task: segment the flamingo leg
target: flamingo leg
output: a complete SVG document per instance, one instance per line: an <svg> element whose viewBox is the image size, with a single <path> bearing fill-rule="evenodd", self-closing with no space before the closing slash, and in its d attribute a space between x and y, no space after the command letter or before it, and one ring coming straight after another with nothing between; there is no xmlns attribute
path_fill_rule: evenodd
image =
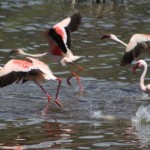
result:
<svg viewBox="0 0 150 150"><path fill-rule="evenodd" d="M44 109L44 114L47 114L50 103L51 97L50 96L43 87L39 84L38 85L42 90L45 94L47 96L48 102Z"/></svg>
<svg viewBox="0 0 150 150"><path fill-rule="evenodd" d="M56 79L59 81L57 90L55 99L55 103L60 107L62 108L63 107L61 103L59 102L58 97L60 87L61 83L61 79L59 78Z"/></svg>
<svg viewBox="0 0 150 150"><path fill-rule="evenodd" d="M37 85L40 87L47 97L48 101L49 104L50 102L51 97L40 84Z"/></svg>
<svg viewBox="0 0 150 150"><path fill-rule="evenodd" d="M69 63L70 64L75 66L79 69L75 72L72 72L71 70L72 75L71 76L67 78L67 82L70 86L71 85L70 80L72 77L75 77L78 83L80 90L81 93L83 93L83 88L80 81L80 78L77 74L83 70L83 68L81 66Z"/></svg>

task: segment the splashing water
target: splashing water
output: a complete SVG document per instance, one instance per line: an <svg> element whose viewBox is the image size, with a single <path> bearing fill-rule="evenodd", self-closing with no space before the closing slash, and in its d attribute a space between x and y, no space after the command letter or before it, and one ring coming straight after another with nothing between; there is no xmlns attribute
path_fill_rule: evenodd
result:
<svg viewBox="0 0 150 150"><path fill-rule="evenodd" d="M133 125L137 126L135 125L143 122L150 122L150 105L147 106L140 106L140 107L136 113L136 116L132 117L131 119L132 125Z"/></svg>
<svg viewBox="0 0 150 150"><path fill-rule="evenodd" d="M150 95L145 93L143 93L141 99L142 100L150 100Z"/></svg>
<svg viewBox="0 0 150 150"><path fill-rule="evenodd" d="M136 135L141 143L144 144L143 146L145 146L145 144L147 145L150 141L150 105L146 106L140 106L135 116L131 118L131 122L133 127L135 128L136 134Z"/></svg>
<svg viewBox="0 0 150 150"><path fill-rule="evenodd" d="M101 119L114 120L116 118L114 116L110 115L105 115L101 112L103 111L95 111L91 112L91 118L94 119Z"/></svg>

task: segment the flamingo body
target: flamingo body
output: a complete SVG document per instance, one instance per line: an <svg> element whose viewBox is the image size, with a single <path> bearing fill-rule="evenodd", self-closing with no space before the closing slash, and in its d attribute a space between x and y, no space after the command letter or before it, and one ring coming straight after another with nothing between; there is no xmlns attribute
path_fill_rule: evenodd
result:
<svg viewBox="0 0 150 150"><path fill-rule="evenodd" d="M125 43L119 39L113 34L108 34L110 35L104 35L103 34L102 39L107 38L115 41L122 44L126 47L125 52L122 59L120 63L121 66L125 66L132 63L132 61L136 58L143 52L150 53L150 34L134 34L131 38L128 44Z"/></svg>
<svg viewBox="0 0 150 150"><path fill-rule="evenodd" d="M60 54L60 50L63 57L68 57L69 59L70 60L66 59L61 61L62 65L66 65L67 62L71 62L75 61L75 60L80 58L80 56L76 57L76 55L74 58L74 56L70 49L71 47L71 43L70 32L72 32L76 31L81 23L81 16L79 12L69 17L54 25L52 29L51 27L48 31L44 31L44 34L45 36L48 40L49 45L51 53L54 54ZM55 50L54 46L56 46L56 44L59 48L56 53L54 52Z"/></svg>
<svg viewBox="0 0 150 150"><path fill-rule="evenodd" d="M58 95L59 89L61 81L62 80L54 76L52 72L48 66L44 63L43 62L36 59L35 58L27 57L26 60L13 59L9 61L5 64L5 66L0 69L0 87L4 87L9 85L13 83L23 83L27 81L32 81L36 83L43 91L47 97L48 99L48 104L50 101L50 97L49 95L40 84L40 82L47 80L58 80L59 82L58 88L56 93L56 97L55 101L57 105L61 106L60 101L59 103L57 99Z"/></svg>
<svg viewBox="0 0 150 150"><path fill-rule="evenodd" d="M81 23L81 16L79 12L67 18L56 24L51 28L49 30L45 30L43 33L47 40L48 40L49 50L48 50L51 54L58 55L63 57L60 62L64 66L66 66L67 62L69 64L71 64L82 56L75 56L70 49L71 47L71 41L70 32L72 32L76 31ZM83 69L81 67L76 65L79 70L75 72L70 72L72 73L72 77L71 75L67 80L67 82L70 86L71 85L69 80L74 76L76 78L80 88L80 90L83 94L83 89L80 82L79 77L77 74L78 73Z"/></svg>

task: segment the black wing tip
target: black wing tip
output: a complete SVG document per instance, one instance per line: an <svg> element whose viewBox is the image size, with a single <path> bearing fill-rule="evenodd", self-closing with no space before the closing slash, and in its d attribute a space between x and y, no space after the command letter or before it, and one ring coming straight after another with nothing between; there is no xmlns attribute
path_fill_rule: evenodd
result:
<svg viewBox="0 0 150 150"><path fill-rule="evenodd" d="M74 14L70 17L71 19L71 21L68 27L69 27L70 31L72 32L76 31L79 27L81 23L81 17L82 19L81 14L82 13L78 12Z"/></svg>
<svg viewBox="0 0 150 150"><path fill-rule="evenodd" d="M138 45L133 49L128 52L125 52L123 57L120 63L121 66L125 66L132 63L133 60L134 62L134 59L138 57L142 52L144 48L143 48L142 44L138 43L140 44L136 44Z"/></svg>
<svg viewBox="0 0 150 150"><path fill-rule="evenodd" d="M131 64L134 59L133 51L129 51L131 52L125 52L121 61L120 62L120 66L126 67L124 66Z"/></svg>
<svg viewBox="0 0 150 150"><path fill-rule="evenodd" d="M80 17L81 19L81 12L79 11L77 12L76 12L70 17Z"/></svg>

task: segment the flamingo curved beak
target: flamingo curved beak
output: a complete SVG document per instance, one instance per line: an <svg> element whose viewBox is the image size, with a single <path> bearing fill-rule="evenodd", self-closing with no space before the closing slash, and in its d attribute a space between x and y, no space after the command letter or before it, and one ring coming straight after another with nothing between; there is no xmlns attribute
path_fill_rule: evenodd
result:
<svg viewBox="0 0 150 150"><path fill-rule="evenodd" d="M136 73L136 69L139 68L139 63L137 63L133 66L132 71L134 75Z"/></svg>
<svg viewBox="0 0 150 150"><path fill-rule="evenodd" d="M13 53L17 53L19 51L16 49L12 49L9 54L12 55Z"/></svg>
<svg viewBox="0 0 150 150"><path fill-rule="evenodd" d="M106 34L101 37L102 40L106 38L110 38L111 36L108 34Z"/></svg>

